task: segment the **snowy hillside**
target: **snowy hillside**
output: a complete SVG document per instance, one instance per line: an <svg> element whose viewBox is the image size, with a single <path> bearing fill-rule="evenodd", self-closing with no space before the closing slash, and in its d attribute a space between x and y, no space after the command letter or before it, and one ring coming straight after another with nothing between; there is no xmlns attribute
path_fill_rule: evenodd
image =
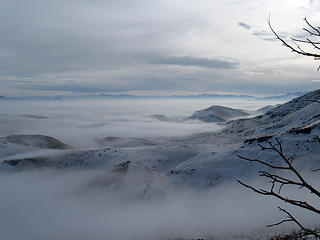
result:
<svg viewBox="0 0 320 240"><path fill-rule="evenodd" d="M101 107L94 102L83 111L83 103L76 105L72 103L62 109L52 111L54 104L49 104L37 105L34 111L16 111L12 102L5 116L0 115L0 121L6 126L0 139L0 184L5 193L0 196L0 211L4 213L0 219L2 228L1 239L24 239L26 231L31 233L29 239L46 239L50 235L54 239L78 239L84 237L88 239L164 239L265 239L269 236L276 235L279 231L265 230L265 225L284 219L275 208L280 203L273 199L261 197L239 185L235 180L239 179L257 186L264 186L258 174L263 168L259 165L242 160L236 155L261 159L268 162L277 163L278 159L274 153L261 150L258 144L267 145L266 140L274 141L276 136L283 144L284 153L294 157L294 165L309 179L317 183L319 174L310 172L310 169L319 168L320 140L320 105L307 99L320 100L320 89L286 103L273 108L261 115L257 115L256 109L276 102L264 102L254 103L249 101L242 105L230 104L235 110L246 106L246 111L255 115L218 124L198 121L181 121L197 110L213 104L197 105L181 104L179 110L165 111L166 108L155 107L152 101L152 110L138 112L147 103L141 102L130 105L124 111L117 106L113 111L105 111L106 102L101 102ZM196 131L189 131L194 125L202 127ZM186 134L173 135L175 129ZM303 215L305 219L313 223L312 217ZM103 115L111 114L110 118L99 118ZM75 106L79 106L78 110L70 112ZM164 133L159 137L154 137L160 132ZM48 116L46 118L29 116ZM154 126L161 126L161 131ZM281 234L287 230L280 229ZM47 126L55 126L52 130ZM143 134L135 135L143 130ZM72 144L76 142L84 144Z"/></svg>
<svg viewBox="0 0 320 240"><path fill-rule="evenodd" d="M301 165L320 166L313 156L320 153L319 143L320 121L320 104L308 101L308 99L320 100L320 90L315 91L274 108L266 113L252 118L240 119L227 122L223 130L198 134L187 137L162 141L149 139L133 138L106 137L97 141L104 147L98 149L82 149L62 150L58 153L44 155L39 151L32 152L26 157L16 157L10 149L20 149L16 147L39 147L63 149L67 146L55 139L43 136L11 136L1 139L2 146L7 145L5 153L8 157L2 156L1 169L18 169L46 167L63 169L72 168L90 169L101 168L113 172L120 169L124 169L128 172L142 171L151 175L145 183L151 192L153 182L164 181L170 181L177 186L194 186L204 188L213 186L224 181L228 181L251 175L256 173L257 166L242 161L235 155L254 156L267 159L275 157L272 153L263 152L259 151L258 143L264 144L267 139L273 140L275 136L283 142L285 151L289 154L293 154L298 164L302 162L298 159L308 157L310 161ZM202 111L202 113L215 112L222 118L247 115L241 111L216 106Z"/></svg>
<svg viewBox="0 0 320 240"><path fill-rule="evenodd" d="M265 106L261 108L260 108L257 110L256 111L257 114L264 114L269 111L273 109L275 107L271 105L266 105L268 106Z"/></svg>
<svg viewBox="0 0 320 240"><path fill-rule="evenodd" d="M13 144L31 147L45 148L48 149L63 149L67 148L67 145L56 139L52 137L39 135L11 135L9 136L0 138L0 142L3 144Z"/></svg>
<svg viewBox="0 0 320 240"><path fill-rule="evenodd" d="M229 107L219 106L214 105L206 109L200 110L194 113L189 119L196 119L200 120L204 122L225 122L231 119L247 116L249 115L249 114L242 110L230 108Z"/></svg>
<svg viewBox="0 0 320 240"><path fill-rule="evenodd" d="M48 136L38 135L8 135L10 136L0 138L0 160L11 158L18 157L21 155L25 156L27 154L37 152L49 154L48 150L53 151L59 151L64 150L68 148L68 146L57 139Z"/></svg>

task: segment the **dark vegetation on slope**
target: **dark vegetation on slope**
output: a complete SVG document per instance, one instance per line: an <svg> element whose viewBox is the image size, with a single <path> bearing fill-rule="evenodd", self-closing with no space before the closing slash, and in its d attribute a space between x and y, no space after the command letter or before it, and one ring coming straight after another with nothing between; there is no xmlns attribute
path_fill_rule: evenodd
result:
<svg viewBox="0 0 320 240"><path fill-rule="evenodd" d="M0 138L0 140L5 141L9 143L21 145L25 146L29 146L42 148L51 149L67 149L68 147L66 144L55 138L49 136L39 135L11 135L6 137Z"/></svg>

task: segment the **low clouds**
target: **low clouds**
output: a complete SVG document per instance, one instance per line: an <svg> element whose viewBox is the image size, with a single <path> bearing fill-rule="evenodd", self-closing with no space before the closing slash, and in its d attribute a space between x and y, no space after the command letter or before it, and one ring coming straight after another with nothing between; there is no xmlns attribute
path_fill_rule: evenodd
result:
<svg viewBox="0 0 320 240"><path fill-rule="evenodd" d="M263 30L255 30L257 31L253 31L252 34L258 37L263 40L268 41L277 41L276 37L271 33L267 31Z"/></svg>
<svg viewBox="0 0 320 240"><path fill-rule="evenodd" d="M179 189L167 183L161 183L154 193L159 192L160 198L155 197L148 199L139 198L134 194L136 190L141 190L144 185L140 186L135 183L142 178L149 178L145 176L125 175L125 181L115 184L109 183L113 176L110 172L103 170L77 171L44 171L20 172L0 175L0 186L4 194L0 194L0 220L1 228L0 239L48 240L65 239L79 239L102 240L108 239L127 240L191 239L268 239L273 235L293 230L294 224L285 224L277 228L266 229L265 225L282 220L284 216L277 211L275 207L280 204L276 199L264 197L249 191L235 183L222 185L206 191L198 191L183 188ZM286 209L296 216L303 216L304 223L311 225L318 220L315 216L286 206ZM264 186L259 179L254 179L254 185ZM304 192L298 192L299 198Z"/></svg>
<svg viewBox="0 0 320 240"><path fill-rule="evenodd" d="M154 198L148 199L137 199L132 188L136 191L140 187L135 184L137 179L132 177L120 185L121 188L117 190L115 184L105 184L113 176L105 170L93 170L89 171L43 171L23 172L12 174L1 174L0 179L0 187L6 192L0 196L0 220L1 228L0 239L50 240L63 239L81 239L102 240L106 239L129 240L184 239L194 239L205 238L213 236L219 239L231 235L245 234L252 236L255 228L259 230L269 223L279 219L276 210L272 211L275 202L259 197L236 185L227 185L212 191L202 192L176 190L170 192L171 185L166 184L166 194L160 199ZM255 211L247 211L254 207Z"/></svg>
<svg viewBox="0 0 320 240"><path fill-rule="evenodd" d="M243 22L239 22L238 25L248 30L252 27L251 26Z"/></svg>
<svg viewBox="0 0 320 240"><path fill-rule="evenodd" d="M201 58L186 56L178 57L180 56L173 56L171 57L160 57L151 61L151 63L169 65L186 66L201 67L206 68L221 69L219 68L226 69L231 69L235 68L239 64L235 62L234 62L215 59Z"/></svg>
<svg viewBox="0 0 320 240"><path fill-rule="evenodd" d="M38 94L74 92L157 90L169 90L183 91L192 89L216 91L227 90L239 91L249 81L253 89L268 84L265 80L281 83L281 79L290 77L291 72L286 76L272 75L273 70L280 65L275 62L270 62L270 58L280 58L284 55L275 48L274 39L265 25L267 16L265 10L270 8L270 4L264 7L265 0L258 1L246 0L234 4L221 0L213 2L208 0L190 1L157 1L153 0L111 1L101 1L73 0L66 2L61 0L51 1L32 0L25 2L14 0L1 0L0 5L0 82L1 86L0 95L19 95ZM259 81L247 72L252 72L252 67L268 73ZM309 72L304 69L295 75L302 79L310 78ZM269 56L267 52L275 52L278 56ZM21 82L25 77L29 79L27 83ZM276 20L286 27L286 22ZM256 52L265 53L257 56ZM265 91L265 86L259 90ZM240 28L248 30L242 32ZM252 38L252 34L259 37Z"/></svg>

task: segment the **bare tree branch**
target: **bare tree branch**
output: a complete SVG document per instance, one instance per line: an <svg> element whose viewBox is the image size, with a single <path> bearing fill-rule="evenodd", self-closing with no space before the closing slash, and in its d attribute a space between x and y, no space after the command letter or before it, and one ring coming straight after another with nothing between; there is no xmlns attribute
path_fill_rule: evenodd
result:
<svg viewBox="0 0 320 240"><path fill-rule="evenodd" d="M320 32L318 28L315 27L309 23L306 17L305 16L304 20L309 27L317 33L312 32L314 33L311 34L318 36L320 36Z"/></svg>
<svg viewBox="0 0 320 240"><path fill-rule="evenodd" d="M280 207L278 207L279 211L280 211L286 214L288 218L277 223L268 225L267 227L271 227L275 226L280 225L286 222L294 222L304 231L304 235L312 235L318 238L320 238L320 234L316 231L305 227L295 218L294 218L292 214L291 214L286 210Z"/></svg>
<svg viewBox="0 0 320 240"><path fill-rule="evenodd" d="M320 209L309 203L303 200L294 199L283 194L282 189L287 186L291 186L297 187L298 190L303 189L307 190L319 200L320 196L320 191L311 185L294 166L293 163L294 158L285 155L281 142L276 137L273 143L270 139L266 139L267 145L258 144L262 151L270 151L275 153L282 164L276 165L261 159L244 157L245 156L236 155L241 159L249 162L253 162L274 170L277 173L273 173L270 171L259 171L259 175L267 179L271 185L269 189L259 188L254 187L239 180L238 181L241 185L261 195L270 196L296 207L304 209L316 214L320 214ZM291 51L300 55L312 57L316 60L320 60L320 27L314 27L305 17L304 20L307 27L303 28L304 32L311 36L305 38L291 37L291 43L290 43L278 34L272 27L270 18L269 16L268 21L269 27L274 35L285 47L290 49ZM320 232L318 231L307 228L302 224L286 210L278 206L279 211L285 213L287 218L277 223L268 225L270 227L280 225L289 222L293 222L300 227L302 233L298 235L302 237L311 236L320 239ZM306 99L308 101L320 103L320 100L314 99ZM312 172L320 171L320 168L316 169L313 169ZM287 173L291 173L290 177L288 177ZM320 66L316 69L320 71ZM282 173L286 173L286 175L281 175ZM314 49L313 53L310 49ZM318 41L313 40L318 38Z"/></svg>
<svg viewBox="0 0 320 240"><path fill-rule="evenodd" d="M320 103L320 100L308 99L306 100L309 101L313 102Z"/></svg>
<svg viewBox="0 0 320 240"><path fill-rule="evenodd" d="M248 158L238 155L236 155L240 158L247 161L252 162L257 162L264 165L269 167L272 168L276 169L289 170L289 168L287 167L278 166L272 165L263 161L262 161L258 159L252 159Z"/></svg>
<svg viewBox="0 0 320 240"><path fill-rule="evenodd" d="M291 175L297 179L293 179L285 176L282 176L278 173L271 173L268 171L259 171L260 176L268 179L271 184L269 189L257 188L238 180L241 185L261 195L272 196L284 202L300 208L305 209L314 213L320 214L320 210L308 202L287 197L281 193L282 188L286 186L295 186L301 189L303 188L309 190L313 194L320 198L320 192L311 185L305 179L293 165L293 157L287 157L284 151L281 143L278 138L275 138L275 143L274 143L267 139L267 146L259 145L262 150L268 150L276 153L279 158L284 165L274 165L260 159L253 159L245 157L238 155L240 159L251 162L255 162L258 164L269 167L271 169L273 169L288 172L293 174ZM283 220L277 223L269 225L269 227L278 225L282 224L286 222L295 222L306 234L310 234L317 237L320 237L319 233L315 231L306 228L296 219L287 211L279 207L279 211L286 213L288 219ZM320 170L320 169L315 169L316 170Z"/></svg>
<svg viewBox="0 0 320 240"><path fill-rule="evenodd" d="M276 38L277 39L286 47L290 49L291 51L301 55L312 57L316 60L320 59L320 47L316 45L320 43L319 41L315 41L309 38L302 39L294 37L290 38L293 44L288 43L284 38L280 37L280 35L272 28L270 17L268 19L268 23L269 27ZM320 37L320 30L312 25L307 19L308 18L304 18L304 20L308 28L303 28L304 31L308 33L311 37ZM312 47L319 52L311 52L305 49L304 47ZM317 70L320 70L320 65L319 67Z"/></svg>

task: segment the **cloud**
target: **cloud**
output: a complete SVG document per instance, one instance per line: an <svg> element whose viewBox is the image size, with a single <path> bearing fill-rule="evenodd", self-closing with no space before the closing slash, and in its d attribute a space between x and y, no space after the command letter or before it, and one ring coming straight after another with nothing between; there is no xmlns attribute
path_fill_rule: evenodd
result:
<svg viewBox="0 0 320 240"><path fill-rule="evenodd" d="M278 41L274 35L270 32L265 30L256 30L252 32L253 35L258 37L263 40L268 41ZM281 32L283 33L277 33L280 37L285 39L286 37L285 33Z"/></svg>
<svg viewBox="0 0 320 240"><path fill-rule="evenodd" d="M226 69L232 69L237 67L238 63L236 62L227 61L223 60L216 59L200 58L188 56L173 56L171 57L158 57L158 58L151 61L151 63L169 65L187 66L200 67L206 68L221 69L219 68Z"/></svg>
<svg viewBox="0 0 320 240"><path fill-rule="evenodd" d="M209 191L196 191L188 189L180 190L167 183L159 184L160 190L165 190L162 198L138 199L134 193L142 187L136 184L137 180L149 177L139 175L127 174L122 181L112 184L113 179L111 173L104 170L78 171L58 171L44 171L22 172L7 174L1 174L0 179L0 185L3 192L0 197L0 221L2 229L0 233L1 239L49 240L62 239L85 239L98 240L107 239L130 240L181 239L195 239L204 238L231 239L235 236L246 240L246 236L256 239L263 239L268 236L275 235L277 231L284 232L291 230L294 225L283 225L278 229L266 229L265 225L282 220L283 216L277 212L275 206L279 205L279 201L252 193L236 184L226 184ZM289 207L285 209L298 216L303 216L304 221L308 224L316 222L316 217L303 211L297 211ZM253 185L259 184L261 182L256 180Z"/></svg>
<svg viewBox="0 0 320 240"><path fill-rule="evenodd" d="M244 28L249 30L251 27L251 26L243 22L239 22L238 25Z"/></svg>
<svg viewBox="0 0 320 240"><path fill-rule="evenodd" d="M248 29L261 39L273 42L273 36L265 33L264 1L237 1L237 5L221 0L213 2L206 0L193 1L145 0L104 1L72 0L66 2L61 0L49 1L30 0L26 2L15 0L1 0L0 5L0 72L1 95L27 95L38 91L41 96L45 91L92 92L101 90L110 91L126 91L150 89L155 90L175 89L184 91L189 89L231 90L223 88L227 85L239 90L243 85L243 79L250 79L252 86L256 84L255 79L248 73L250 67L261 68L271 64L269 52L273 52L274 46L258 40L239 28ZM278 75L265 75L265 79L282 82ZM18 79L30 78L29 83L23 83ZM282 57L282 51L275 51L277 56L270 57ZM279 21L286 30L287 22ZM299 72L307 76L307 70ZM63 79L75 79L70 83ZM265 52L258 56L254 52ZM280 65L273 62L276 67ZM183 66L178 68L173 66ZM299 71L296 67L294 71Z"/></svg>

